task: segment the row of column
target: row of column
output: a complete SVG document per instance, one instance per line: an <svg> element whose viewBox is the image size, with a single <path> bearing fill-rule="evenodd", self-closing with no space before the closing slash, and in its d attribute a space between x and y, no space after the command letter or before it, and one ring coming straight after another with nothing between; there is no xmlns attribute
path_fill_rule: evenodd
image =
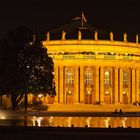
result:
<svg viewBox="0 0 140 140"><path fill-rule="evenodd" d="M111 103L123 103L123 80L123 68L116 67L112 67L114 72L113 73L112 84ZM74 103L84 103L85 98L84 87L84 66L75 66L74 69L75 69L74 72ZM104 103L105 92L104 81L104 67L96 66L95 68L95 72L94 77L95 75L94 89L95 89L93 93L91 93L95 95L91 98L95 98L94 101L97 102ZM66 103L65 82L64 84L64 81L65 75L64 70L64 66L55 66L55 78L56 92L55 103ZM129 91L127 94L128 99L128 103L133 103L137 101L139 101L139 69L130 68L129 82L128 91Z"/></svg>

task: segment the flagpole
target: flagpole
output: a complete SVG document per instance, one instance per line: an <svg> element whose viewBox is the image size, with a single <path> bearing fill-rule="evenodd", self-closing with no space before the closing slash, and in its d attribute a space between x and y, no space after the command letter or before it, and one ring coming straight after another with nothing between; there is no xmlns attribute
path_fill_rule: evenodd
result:
<svg viewBox="0 0 140 140"><path fill-rule="evenodd" d="M83 11L82 13L81 17L82 15L81 19L82 21L81 20L82 24L82 28L83 26Z"/></svg>

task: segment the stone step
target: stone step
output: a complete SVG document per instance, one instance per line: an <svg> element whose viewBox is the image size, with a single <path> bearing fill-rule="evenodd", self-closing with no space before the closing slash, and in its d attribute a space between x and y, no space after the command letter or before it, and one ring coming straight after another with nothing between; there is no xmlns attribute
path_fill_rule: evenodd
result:
<svg viewBox="0 0 140 140"><path fill-rule="evenodd" d="M116 108L119 111L121 108L123 112L138 112L140 111L140 107L138 106L139 107L132 105L94 105L90 104L92 105L88 104L49 104L51 105L47 105L49 106L48 111L79 111L94 112L114 112Z"/></svg>

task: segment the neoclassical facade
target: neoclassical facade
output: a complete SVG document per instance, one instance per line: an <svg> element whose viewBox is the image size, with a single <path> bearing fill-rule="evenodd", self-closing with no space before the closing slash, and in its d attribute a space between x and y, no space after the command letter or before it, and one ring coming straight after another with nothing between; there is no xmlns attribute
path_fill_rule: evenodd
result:
<svg viewBox="0 0 140 140"><path fill-rule="evenodd" d="M140 100L140 45L138 42L138 36L136 36L136 43L128 42L127 39L127 34L123 35L124 41L115 41L113 38L113 34L111 31L109 40L99 40L97 36L97 31L93 36L95 37L92 39L82 39L82 35L81 32L78 32L77 39L66 39L64 32L62 34L62 39L58 40L50 40L50 34L48 34L46 41L43 41L43 45L48 49L49 56L53 58L54 64L54 72L56 91L56 95L53 103L64 104L119 104L117 103L124 104L129 104L134 103Z"/></svg>

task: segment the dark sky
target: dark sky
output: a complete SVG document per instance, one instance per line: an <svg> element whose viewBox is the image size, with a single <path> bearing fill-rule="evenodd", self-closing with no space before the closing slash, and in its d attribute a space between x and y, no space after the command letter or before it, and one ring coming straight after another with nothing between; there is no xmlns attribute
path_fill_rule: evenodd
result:
<svg viewBox="0 0 140 140"><path fill-rule="evenodd" d="M25 25L31 28L38 30L45 30L52 29L59 26L70 22L74 17L79 16L81 15L81 11L83 11L89 23L93 25L97 25L99 27L110 31L127 32L130 34L134 33L140 33L140 4L139 0L132 0L134 1L126 0L1 0L0 5L0 39L4 36L7 31L19 25Z"/></svg>

